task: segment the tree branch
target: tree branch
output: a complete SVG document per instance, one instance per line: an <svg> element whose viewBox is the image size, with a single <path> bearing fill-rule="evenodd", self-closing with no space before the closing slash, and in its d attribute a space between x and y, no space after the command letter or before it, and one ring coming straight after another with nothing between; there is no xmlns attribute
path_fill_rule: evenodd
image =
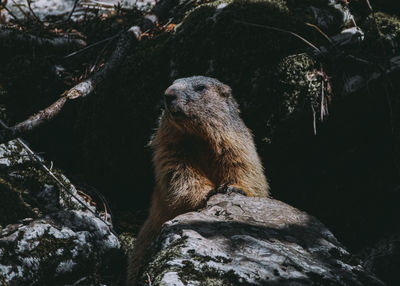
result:
<svg viewBox="0 0 400 286"><path fill-rule="evenodd" d="M95 89L109 78L113 74L114 74L126 57L128 53L132 48L140 39L141 33L139 27L134 26L124 33L121 36L113 53L108 61L102 69L87 79L81 82L69 90L63 93L61 98L45 109L41 110L36 114L21 122L12 127L4 127L0 132L0 143L4 143L8 141L24 135L36 129L40 126L51 121L54 118L61 112L66 103L70 100L90 95Z"/></svg>

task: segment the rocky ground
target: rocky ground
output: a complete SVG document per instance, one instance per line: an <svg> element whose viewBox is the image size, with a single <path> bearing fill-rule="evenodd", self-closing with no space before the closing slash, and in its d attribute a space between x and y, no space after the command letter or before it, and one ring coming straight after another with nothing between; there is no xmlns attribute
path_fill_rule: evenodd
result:
<svg viewBox="0 0 400 286"><path fill-rule="evenodd" d="M114 263L123 263L123 257L117 235L113 232L108 223L106 214L96 215L96 208L88 203L79 195L79 191L56 169L50 171L43 166L48 163L31 154L22 141L16 140L0 146L0 195L2 209L1 213L0 238L0 285L97 285L101 283L113 283L124 277L116 271Z"/></svg>
<svg viewBox="0 0 400 286"><path fill-rule="evenodd" d="M187 215L169 223L154 246L154 254L142 277L156 285L162 281L175 281L179 285L205 285L197 276L206 272L217 285L227 285L246 275L248 284L258 278L273 285L282 279L299 275L299 283L321 279L335 285L399 284L394 271L399 264L398 250L400 183L399 170L399 88L400 6L393 1L285 0L241 1L185 1L163 0L156 4L151 13L159 18L158 25L152 26L148 12L115 8L90 10L92 17L66 22L66 15L45 18L36 10L41 20L19 15L19 23L9 18L0 32L0 99L1 117L11 126L55 101L61 94L103 67L114 50L119 33L134 25L145 27L148 32L137 45L130 49L119 69L90 97L75 101L52 122L25 137L35 150L43 152L47 162L53 161L75 184L90 185L100 190L110 204L116 230L124 247L132 247L132 233L136 233L144 217L153 182L150 151L146 146L159 117L163 92L175 78L198 74L215 77L231 86L235 97L240 104L244 121L252 130L270 182L273 197L312 215L322 222L317 229L308 227L305 221L315 219L305 215L298 223L303 229L289 229L276 225L264 233L240 227L249 222L230 215L215 217L212 204L201 212ZM118 265L118 270L108 270L89 262L94 257L103 264L103 256L109 249L119 254L118 243L106 244L115 237L111 232L107 238L95 239L103 231L94 218L84 226L73 226L74 217L83 215L58 203L59 197L52 198L53 211L40 202L41 193L50 193L48 185L58 188L54 183L37 182L37 176L26 174L26 185L16 185L11 164L3 164L1 171L4 189L11 201L1 199L0 204L5 211L1 219L1 239L21 238L35 230L35 237L60 237L62 232L68 244L72 236L78 242L67 249L87 250L88 256L68 257L58 247L42 260L53 262L42 269L31 254L10 255L20 263L11 269L11 258L2 252L0 260L3 281L9 281L24 269L39 281L61 281L64 271L51 277L42 274L58 268L74 272L67 284L83 278L112 286L119 283L124 263L110 263L104 260L106 265ZM209 230L193 223L193 216L201 217L226 225L226 218L237 223L238 237L232 234L228 226L224 237L209 237L215 226L206 223ZM235 268L241 251L250 251L256 243L269 252L248 262L256 271ZM205 248L203 254L195 247L187 248L195 238L224 252L224 259L203 259L211 250ZM59 47L16 36L15 32L42 38L65 37L74 41ZM270 212L274 202L290 214L298 211L274 201L258 202L266 210L248 215L252 217ZM324 236L316 245L322 249L318 256L310 245L303 243L302 232L307 237ZM286 267L282 249L299 252L301 259ZM228 252L226 245L237 243L244 236L248 248ZM219 198L223 213L232 213L231 198ZM267 239L274 233L281 238L287 230L292 239ZM90 268L72 267L78 257ZM251 203L239 198L237 203L244 209ZM83 247L75 237L85 239L90 247ZM275 266L264 270L264 264L272 261ZM55 214L59 212L70 213L66 218ZM171 259L160 268L153 265ZM229 279L219 275L224 272L232 274ZM178 255L168 256L178 246ZM35 248L34 244L26 247L31 253ZM13 252L25 250L13 245ZM28 206L31 197L38 202ZM183 232L194 236L187 239ZM339 251L329 252L330 246ZM25 197L24 192L34 193Z"/></svg>

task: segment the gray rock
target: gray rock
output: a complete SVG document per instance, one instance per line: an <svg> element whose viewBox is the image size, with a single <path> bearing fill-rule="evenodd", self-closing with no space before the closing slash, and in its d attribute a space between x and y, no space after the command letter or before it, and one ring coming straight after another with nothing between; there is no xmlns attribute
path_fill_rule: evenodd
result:
<svg viewBox="0 0 400 286"><path fill-rule="evenodd" d="M56 170L52 171L58 179L69 191L63 188L44 170L40 162L29 154L20 141L13 141L5 145L0 145L0 164L2 168L0 172L0 209L5 210L1 212L0 227L0 285L65 285L69 284L80 285L97 285L103 284L102 271L109 266L110 260L123 256L119 252L120 245L117 237L112 232L110 228L99 216L95 215L95 209L84 201L78 194L76 188L60 173Z"/></svg>
<svg viewBox="0 0 400 286"><path fill-rule="evenodd" d="M155 251L151 255L150 262L144 270L140 282L150 279L153 285L383 285L383 283L362 268L357 261L352 262L352 257L325 226L313 217L286 204L274 199L245 197L237 194L212 196L204 210L184 214L166 223L158 239L154 244Z"/></svg>

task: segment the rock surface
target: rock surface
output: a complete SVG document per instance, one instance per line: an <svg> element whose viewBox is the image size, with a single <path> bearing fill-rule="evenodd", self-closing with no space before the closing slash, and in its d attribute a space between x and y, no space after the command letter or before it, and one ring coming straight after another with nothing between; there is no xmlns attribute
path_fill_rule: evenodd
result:
<svg viewBox="0 0 400 286"><path fill-rule="evenodd" d="M150 150L145 148L160 113L160 103L163 92L173 79L198 74L215 77L230 85L240 105L244 120L253 132L275 197L301 208L321 219L348 248L357 251L388 234L399 232L399 207L400 189L395 187L399 184L400 109L398 73L388 78L376 78L375 74L399 65L391 60L400 52L400 14L389 1L374 1L374 16L368 8L361 14L353 5L365 6L365 1L317 0L206 1L165 0L159 2L154 10L160 17L160 32L139 44L126 59L121 70L110 83L80 106L77 117L68 115L50 128L34 134L32 141L71 172L75 172L105 190L112 190L108 197L130 207L143 208L151 189L152 174ZM45 60L29 50L26 56L16 52L12 55L2 52L0 71L0 90L6 111L18 122L49 104L65 90L53 77L53 61ZM23 218L42 218L36 211L37 201L30 207L25 204L31 200L23 191L32 188L32 184L9 192L17 178L10 177L7 170L0 194L0 225L7 226L34 223ZM247 25L242 22L279 28L296 33L320 49L332 52L325 58L314 57L312 48L301 40L286 33ZM322 101L321 87L326 83L330 83L333 92L329 118L319 119ZM372 264L364 264L369 269L379 272L379 259L374 259ZM159 282L165 277L152 271L151 278ZM329 40L315 28L304 23L312 23L328 36ZM173 272L165 272L167 277L181 277ZM336 54L331 42L341 46ZM17 215L9 210L10 205L19 210ZM345 5L350 1L351 15ZM368 88L358 89L367 82ZM39 101L45 102L38 108ZM36 73L42 76L32 78Z"/></svg>
<svg viewBox="0 0 400 286"><path fill-rule="evenodd" d="M147 266L141 279L142 285L147 285L144 281L150 279L153 285L385 285L363 269L357 260L352 258L326 227L313 217L286 204L274 199L245 197L237 194L212 196L204 210L184 214L166 223L159 238L154 246L156 250Z"/></svg>
<svg viewBox="0 0 400 286"><path fill-rule="evenodd" d="M0 281L0 285L98 285L108 281L104 276L110 269L113 259L118 259L120 245L117 237L110 230L109 226L101 219L93 213L95 209L87 204L78 194L76 189L62 174L55 170L52 171L56 176L69 191L63 188L44 170L39 162L29 154L20 141L12 141L5 145L0 145Z"/></svg>

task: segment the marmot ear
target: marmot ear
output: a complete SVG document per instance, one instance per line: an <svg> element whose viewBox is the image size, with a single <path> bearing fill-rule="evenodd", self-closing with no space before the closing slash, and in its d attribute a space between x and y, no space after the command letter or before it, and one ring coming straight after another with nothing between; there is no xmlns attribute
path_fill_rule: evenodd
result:
<svg viewBox="0 0 400 286"><path fill-rule="evenodd" d="M223 96L225 97L229 97L231 94L231 89L228 85L222 84L218 86L219 93Z"/></svg>

